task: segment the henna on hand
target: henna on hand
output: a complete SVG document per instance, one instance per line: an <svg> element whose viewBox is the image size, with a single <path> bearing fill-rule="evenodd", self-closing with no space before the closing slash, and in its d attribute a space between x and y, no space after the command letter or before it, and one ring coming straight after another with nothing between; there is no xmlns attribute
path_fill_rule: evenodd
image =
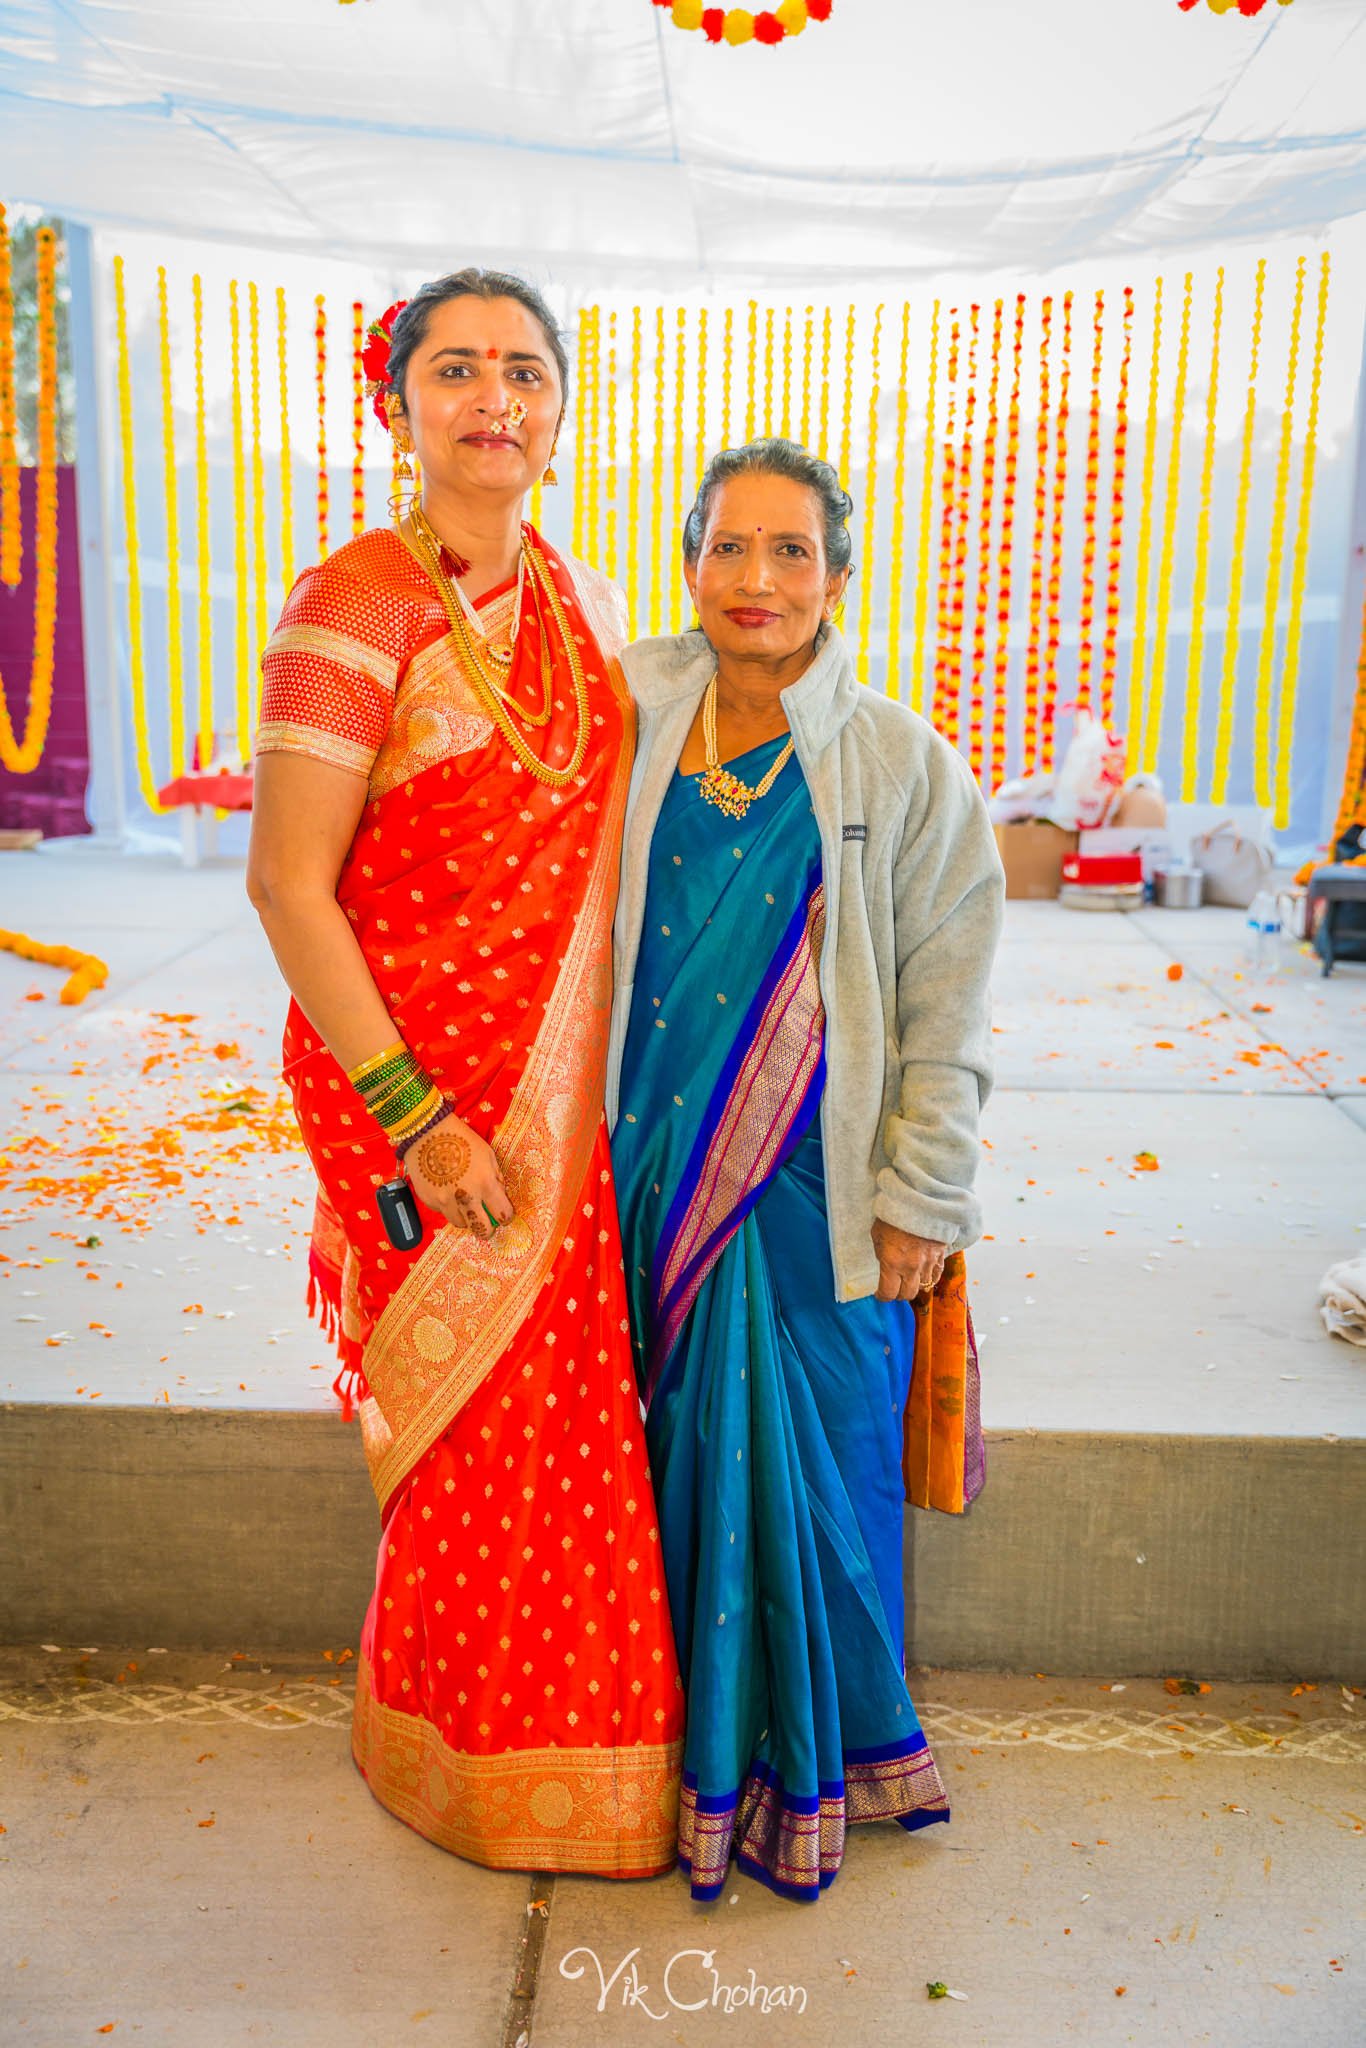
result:
<svg viewBox="0 0 1366 2048"><path fill-rule="evenodd" d="M468 1140L455 1130L438 1130L422 1140L416 1150L416 1165L433 1186L444 1189L460 1182L469 1167L471 1154Z"/></svg>

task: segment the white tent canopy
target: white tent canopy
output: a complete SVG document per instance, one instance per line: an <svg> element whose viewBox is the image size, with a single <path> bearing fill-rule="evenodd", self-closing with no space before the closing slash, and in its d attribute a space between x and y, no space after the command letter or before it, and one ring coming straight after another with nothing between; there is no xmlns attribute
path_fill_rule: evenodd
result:
<svg viewBox="0 0 1366 2048"><path fill-rule="evenodd" d="M0 193L83 221L419 266L463 255L606 284L809 283L964 268L1044 270L1080 259L1314 230L1366 207L1366 11L1359 0L1298 0L1249 18L1146 0L837 0L832 19L777 47L715 47L638 0L47 0L0 4Z"/></svg>

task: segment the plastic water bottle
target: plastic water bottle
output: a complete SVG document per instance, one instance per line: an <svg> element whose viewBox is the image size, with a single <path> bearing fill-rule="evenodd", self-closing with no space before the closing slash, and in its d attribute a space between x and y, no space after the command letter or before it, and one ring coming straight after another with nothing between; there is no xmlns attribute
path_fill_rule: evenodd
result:
<svg viewBox="0 0 1366 2048"><path fill-rule="evenodd" d="M1262 890L1255 895L1247 910L1245 929L1246 956L1254 972L1273 971L1278 964L1278 953L1280 926L1277 903L1270 892Z"/></svg>

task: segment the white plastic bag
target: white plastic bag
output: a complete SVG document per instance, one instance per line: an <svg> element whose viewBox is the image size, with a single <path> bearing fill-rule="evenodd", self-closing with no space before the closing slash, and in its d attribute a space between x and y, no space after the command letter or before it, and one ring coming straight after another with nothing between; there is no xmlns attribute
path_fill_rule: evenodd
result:
<svg viewBox="0 0 1366 2048"><path fill-rule="evenodd" d="M1123 737L1107 728L1087 711L1077 711L1073 735L1057 775L1053 799L1044 816L1065 830L1087 829L1100 825L1116 792L1124 781L1126 752Z"/></svg>

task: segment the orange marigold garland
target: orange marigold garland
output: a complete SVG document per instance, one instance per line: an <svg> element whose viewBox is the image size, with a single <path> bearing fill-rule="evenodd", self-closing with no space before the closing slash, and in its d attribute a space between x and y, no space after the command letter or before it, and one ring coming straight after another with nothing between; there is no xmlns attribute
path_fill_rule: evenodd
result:
<svg viewBox="0 0 1366 2048"><path fill-rule="evenodd" d="M365 342L364 312L361 302L352 302L352 532L354 537L364 531L366 518L364 455L364 433L365 373L362 359Z"/></svg>
<svg viewBox="0 0 1366 2048"><path fill-rule="evenodd" d="M963 673L966 573L973 461L973 436L976 412L980 307L974 303L969 310L969 334L961 440L955 480L955 511L952 586L949 619L950 660L946 676L948 695L945 705L944 735L956 746L959 742Z"/></svg>
<svg viewBox="0 0 1366 2048"><path fill-rule="evenodd" d="M0 677L0 764L10 773L25 774L36 770L44 750L51 716L57 600L58 499L57 492L57 428L56 233L42 226L35 237L38 394L34 569L33 637L28 694L22 739L18 740Z"/></svg>
<svg viewBox="0 0 1366 2048"><path fill-rule="evenodd" d="M0 582L11 589L19 587L22 569L22 544L20 483L17 447L17 410L14 343L14 315L10 234L5 207L0 203Z"/></svg>
<svg viewBox="0 0 1366 2048"><path fill-rule="evenodd" d="M108 965L96 956L69 947L48 945L16 932L0 930L0 951L41 964L63 967L72 970L59 995L59 1001L66 1005L78 1005L92 989L103 987L108 977Z"/></svg>
<svg viewBox="0 0 1366 2048"><path fill-rule="evenodd" d="M1102 721L1109 726L1114 720L1125 494L1128 424L1128 396L1132 341L1133 288L1124 287L1123 336L1117 394L1112 464L1111 511L1107 557L1107 580L1100 688Z"/></svg>
<svg viewBox="0 0 1366 2048"><path fill-rule="evenodd" d="M986 661L987 616L990 597L992 529L999 416L998 406L1001 344L1004 308L1002 299L994 302L987 409L979 515L979 540L977 560L969 718L969 763L977 780L982 781L985 756L984 710L984 685Z"/></svg>
<svg viewBox="0 0 1366 2048"><path fill-rule="evenodd" d="M327 326L325 297L320 294L315 297L315 381L317 436L317 540L319 561L325 559L329 551L329 477L327 459L326 414L326 336Z"/></svg>
<svg viewBox="0 0 1366 2048"><path fill-rule="evenodd" d="M737 46L753 41L770 47L801 34L810 22L826 22L830 17L834 0L781 0L776 8L753 11L745 8L706 6L703 0L651 0L655 7L668 9L673 25L687 31L700 31L709 43Z"/></svg>
<svg viewBox="0 0 1366 2048"><path fill-rule="evenodd" d="M997 576L996 635L993 665L991 741L986 787L996 789L1005 776L1008 745L1008 706L1009 635L1012 606L1014 523L1018 469L1021 371L1026 298L1017 294L1012 347L1012 375L1008 411Z"/></svg>
<svg viewBox="0 0 1366 2048"><path fill-rule="evenodd" d="M1095 598L1095 563L1097 547L1097 508L1100 453L1101 389L1104 324L1104 292L1097 289L1094 299L1093 340L1085 483L1076 701L1079 708L1090 708Z"/></svg>
<svg viewBox="0 0 1366 2048"><path fill-rule="evenodd" d="M925 700L924 656L928 611L930 550L933 523L936 457L936 409L941 303L937 298L932 305L932 310L927 380L925 435L918 525L914 623L909 700L918 711L923 711Z"/></svg>
<svg viewBox="0 0 1366 2048"><path fill-rule="evenodd" d="M949 622L951 617L953 544L956 518L957 414L960 327L955 308L950 309L951 326L946 368L947 397L940 488L940 532L938 574L936 588L936 641L931 722L942 732L949 691Z"/></svg>
<svg viewBox="0 0 1366 2048"><path fill-rule="evenodd" d="M1030 578L1025 676L1022 772L1028 776L1039 767L1040 662L1044 564L1044 543L1047 526L1047 502L1050 386L1049 361L1053 299L1045 295L1040 306L1040 370Z"/></svg>
<svg viewBox="0 0 1366 2048"><path fill-rule="evenodd" d="M1063 329L1059 368L1049 566L1047 590L1047 632L1039 724L1040 761L1045 773L1053 768L1060 630L1061 590L1067 471L1067 435L1069 408L1072 291L1063 296Z"/></svg>

